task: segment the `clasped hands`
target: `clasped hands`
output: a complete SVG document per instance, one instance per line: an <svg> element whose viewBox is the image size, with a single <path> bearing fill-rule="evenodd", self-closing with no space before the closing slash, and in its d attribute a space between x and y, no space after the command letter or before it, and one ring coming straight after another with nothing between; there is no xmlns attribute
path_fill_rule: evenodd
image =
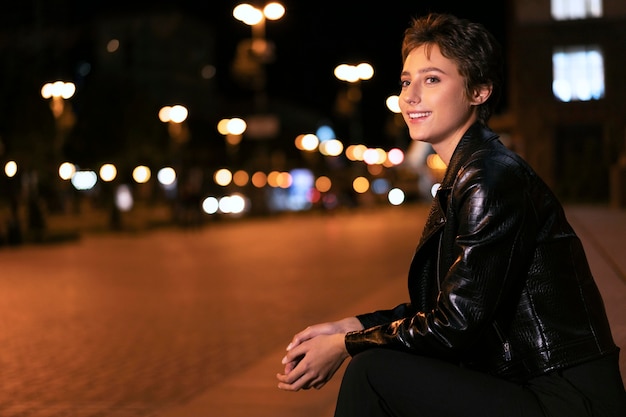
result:
<svg viewBox="0 0 626 417"><path fill-rule="evenodd" d="M287 352L282 361L284 372L276 375L279 382L278 388L289 391L296 391L313 388L320 389L329 381L344 361L349 356L345 344L345 334L351 331L362 330L363 326L355 316L337 321L313 325L296 334L287 347Z"/></svg>

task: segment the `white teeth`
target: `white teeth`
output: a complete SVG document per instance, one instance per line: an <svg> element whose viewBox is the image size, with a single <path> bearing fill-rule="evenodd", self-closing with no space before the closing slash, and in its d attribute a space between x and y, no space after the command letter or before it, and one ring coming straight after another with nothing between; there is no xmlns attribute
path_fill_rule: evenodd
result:
<svg viewBox="0 0 626 417"><path fill-rule="evenodd" d="M431 112L422 112L418 113L410 113L409 116L412 119L417 118L424 117L428 116Z"/></svg>

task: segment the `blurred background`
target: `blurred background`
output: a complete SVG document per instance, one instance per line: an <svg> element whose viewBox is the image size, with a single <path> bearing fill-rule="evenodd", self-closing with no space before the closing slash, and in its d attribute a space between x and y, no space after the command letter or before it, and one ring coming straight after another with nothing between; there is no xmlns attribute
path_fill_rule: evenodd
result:
<svg viewBox="0 0 626 417"><path fill-rule="evenodd" d="M400 1L370 5L355 1L332 2L325 0L238 3L234 1L131 1L26 0L4 3L0 17L0 244L7 245L72 239L87 231L135 230L164 225L196 227L212 222L304 212L330 212L361 207L371 208L429 200L445 168L428 146L411 142L397 109L398 78L401 69L400 42L411 18L430 12L448 12L483 23L501 41L506 57L506 87L491 124L505 143L526 158L564 201L626 207L626 129L624 67L626 40L626 4L623 0L463 1Z"/></svg>

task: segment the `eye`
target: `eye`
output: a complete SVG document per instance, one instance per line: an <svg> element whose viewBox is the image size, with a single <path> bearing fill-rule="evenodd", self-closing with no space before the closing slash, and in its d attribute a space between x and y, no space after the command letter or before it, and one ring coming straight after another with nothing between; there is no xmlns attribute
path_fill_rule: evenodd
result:
<svg viewBox="0 0 626 417"><path fill-rule="evenodd" d="M404 88L408 86L409 84L410 86L410 81L408 80L400 80L399 84L400 86L400 87Z"/></svg>
<svg viewBox="0 0 626 417"><path fill-rule="evenodd" d="M441 80L437 77L435 76L429 76L425 78L425 83L428 84L432 84L437 83Z"/></svg>

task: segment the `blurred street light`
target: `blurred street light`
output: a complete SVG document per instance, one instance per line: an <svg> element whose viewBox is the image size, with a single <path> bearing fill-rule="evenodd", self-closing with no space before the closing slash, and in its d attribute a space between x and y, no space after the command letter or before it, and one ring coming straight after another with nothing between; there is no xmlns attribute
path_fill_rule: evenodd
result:
<svg viewBox="0 0 626 417"><path fill-rule="evenodd" d="M173 186L176 182L176 171L171 167L164 167L159 170L157 174L157 178L159 182L163 187L168 188Z"/></svg>
<svg viewBox="0 0 626 417"><path fill-rule="evenodd" d="M70 82L57 81L53 83L46 83L41 90L41 96L45 99L51 99L50 106L55 118L59 118L63 114L64 108L64 100L71 98L74 94L76 89L74 84Z"/></svg>
<svg viewBox="0 0 626 417"><path fill-rule="evenodd" d="M372 66L368 63L361 63L357 65L341 64L336 67L334 71L335 76L340 80L352 83L356 83L362 80L368 80L372 78L374 74L374 70Z"/></svg>
<svg viewBox="0 0 626 417"><path fill-rule="evenodd" d="M181 123L185 121L188 115L188 111L187 108L181 105L175 105L173 106L164 106L159 112L159 119L163 122Z"/></svg>
<svg viewBox="0 0 626 417"><path fill-rule="evenodd" d="M70 180L75 189L81 191L87 191L93 189L97 182L98 176L94 171L88 170L79 170L74 173Z"/></svg>
<svg viewBox="0 0 626 417"><path fill-rule="evenodd" d="M360 82L371 79L374 74L374 68L368 63L363 62L356 65L342 64L338 65L334 70L334 74L336 78L349 84L348 89L344 92L338 92L335 108L338 114L351 120L350 128L352 140L362 140L362 130L359 112L359 104L362 96Z"/></svg>
<svg viewBox="0 0 626 417"><path fill-rule="evenodd" d="M229 120L227 124L227 128L229 133L235 135L240 135L244 133L247 127L247 126L246 122L242 119L238 118L233 118Z"/></svg>
<svg viewBox="0 0 626 417"><path fill-rule="evenodd" d="M222 119L218 124L217 128L219 133L225 136L226 144L236 147L241 142L243 133L247 130L247 123L243 119L234 117L236 118Z"/></svg>
<svg viewBox="0 0 626 417"><path fill-rule="evenodd" d="M115 165L113 164L107 163L102 165L99 171L99 175L102 180L106 182L110 182L114 180L116 178L117 174L117 169Z"/></svg>
<svg viewBox="0 0 626 417"><path fill-rule="evenodd" d="M76 90L75 84L71 82L57 81L50 83L46 83L41 89L41 95L43 99L50 100L50 108L55 119L56 129L56 136L53 144L54 156L58 158L60 150L64 143L67 133L73 126L75 122L75 117L73 112L69 111L66 101L72 97Z"/></svg>
<svg viewBox="0 0 626 417"><path fill-rule="evenodd" d="M399 96L397 95L390 95L386 100L386 105L388 109L392 112L397 114L401 112L398 101L399 101Z"/></svg>
<svg viewBox="0 0 626 417"><path fill-rule="evenodd" d="M27 185L26 189L28 209L31 214L28 219L28 228L36 234L38 239L42 238L42 234L46 227L45 215L42 207L43 201L39 191L39 177L49 182L51 171L57 169L57 163L61 162L63 155L63 148L70 132L76 123L76 119L69 100L76 92L75 83L59 80L54 82L45 83L40 90L41 97L45 100L49 100L49 104L54 120L54 134L52 140L46 142L35 150L42 159L44 168L35 169L27 174ZM53 181L49 186L52 191L47 197L49 206L55 209L61 209L66 198L63 191L64 185ZM82 174L77 180L88 178L88 174ZM46 171L43 176L39 176L39 169ZM72 182L75 188L81 187L84 185L77 185Z"/></svg>
<svg viewBox="0 0 626 417"><path fill-rule="evenodd" d="M140 166L135 167L132 172L132 176L135 182L139 184L143 184L148 182L151 176L151 172L149 168L148 167L143 165L138 165Z"/></svg>
<svg viewBox="0 0 626 417"><path fill-rule="evenodd" d="M301 134L297 136L294 142L297 149L305 151L314 151L318 149L320 142L319 138L315 134L309 133L307 134Z"/></svg>
<svg viewBox="0 0 626 417"><path fill-rule="evenodd" d="M70 162L63 162L59 167L59 177L61 177L61 179L65 181L70 179L76 172L76 166Z"/></svg>
<svg viewBox="0 0 626 417"><path fill-rule="evenodd" d="M336 67L334 71L334 74L337 79L344 81L350 84L346 97L350 103L358 103L361 99L361 95L360 82L362 81L371 79L374 74L374 68L368 63L361 63L357 65L341 64ZM349 112L354 111L351 108Z"/></svg>
<svg viewBox="0 0 626 417"><path fill-rule="evenodd" d="M261 107L265 105L265 97L266 77L264 65L274 60L274 44L266 39L266 20L276 21L282 18L286 12L283 5L277 2L270 2L261 9L249 4L239 4L233 10L233 16L238 20L251 27L252 31L251 39L245 39L239 42L232 68L234 74L242 84L249 86L257 93L257 105Z"/></svg>
<svg viewBox="0 0 626 417"><path fill-rule="evenodd" d="M284 6L276 1L266 4L262 10L249 4L239 4L233 10L233 16L247 25L251 26L252 30L252 36L251 51L265 62L269 60L273 59L273 51L271 46L267 41L265 37L265 30L266 20L278 20L284 16L285 10Z"/></svg>
<svg viewBox="0 0 626 417"><path fill-rule="evenodd" d="M18 166L16 162L14 161L8 161L5 165L4 171L5 171L6 176L10 178L15 176L17 174Z"/></svg>
<svg viewBox="0 0 626 417"><path fill-rule="evenodd" d="M322 155L329 156L339 156L342 152L344 148L343 144L339 140L335 139L329 139L331 140L324 141L319 144L319 150Z"/></svg>
<svg viewBox="0 0 626 417"><path fill-rule="evenodd" d="M70 180L73 175L75 174L76 170L76 169L75 165L69 162L65 162L60 165L58 170L59 176L62 180Z"/></svg>
<svg viewBox="0 0 626 417"><path fill-rule="evenodd" d="M179 145L187 141L189 136L188 129L184 123L188 116L188 111L186 107L181 105L175 105L173 106L165 106L160 109L158 115L160 121L168 124L168 132L174 144Z"/></svg>

